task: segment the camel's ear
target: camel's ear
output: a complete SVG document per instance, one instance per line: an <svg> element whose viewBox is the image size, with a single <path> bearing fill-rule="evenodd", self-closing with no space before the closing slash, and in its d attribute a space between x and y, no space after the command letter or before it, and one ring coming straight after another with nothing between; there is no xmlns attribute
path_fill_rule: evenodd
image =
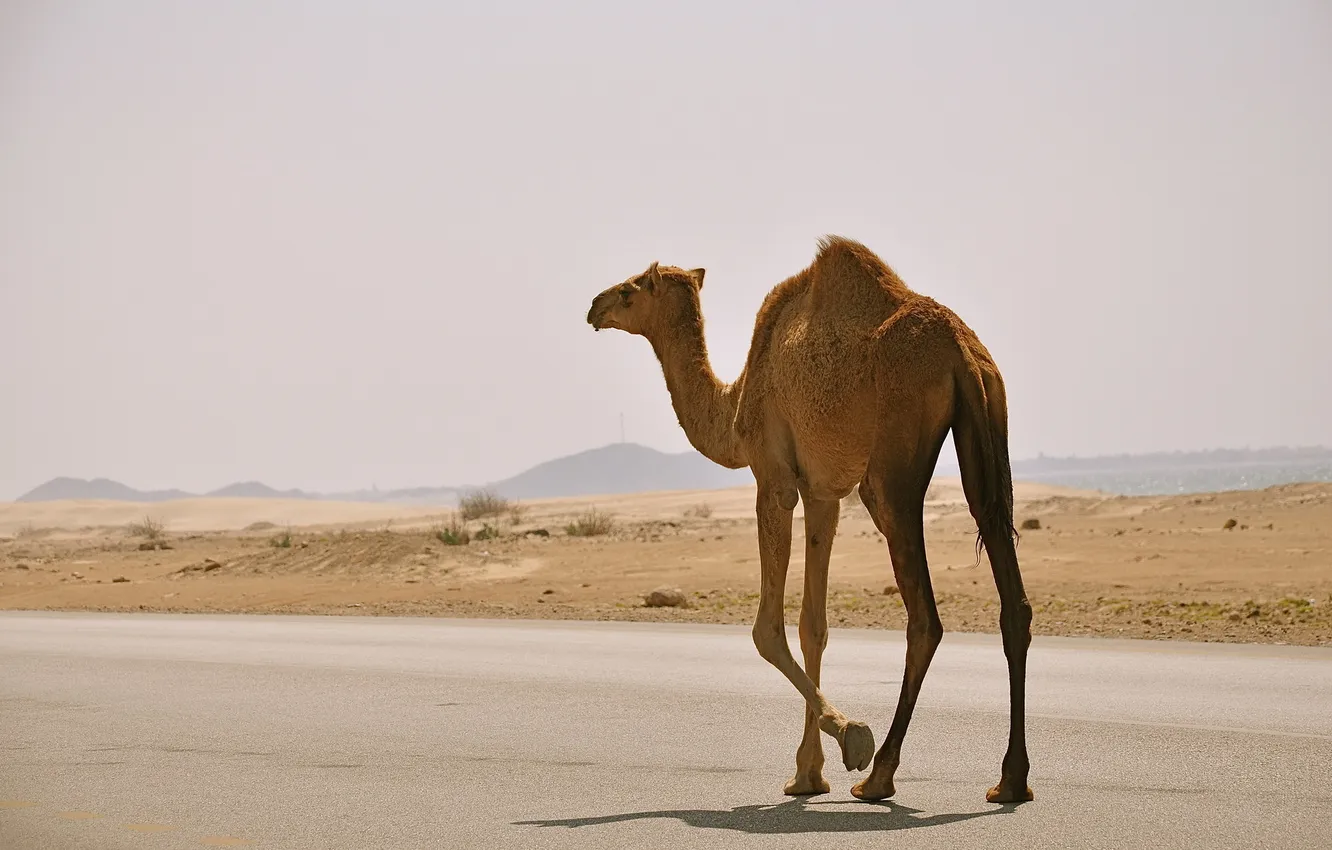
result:
<svg viewBox="0 0 1332 850"><path fill-rule="evenodd" d="M687 272L695 282L697 288L701 290L705 274L705 268L696 268Z"/></svg>
<svg viewBox="0 0 1332 850"><path fill-rule="evenodd" d="M645 282L650 293L655 294L662 283L662 279L658 267L658 262L654 261L648 269L645 278Z"/></svg>

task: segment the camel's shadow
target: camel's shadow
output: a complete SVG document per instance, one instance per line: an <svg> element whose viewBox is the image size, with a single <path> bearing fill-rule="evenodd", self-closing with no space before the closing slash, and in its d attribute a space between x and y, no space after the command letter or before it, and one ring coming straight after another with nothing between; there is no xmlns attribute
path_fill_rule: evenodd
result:
<svg viewBox="0 0 1332 850"><path fill-rule="evenodd" d="M847 804L837 801L812 801L801 797L774 805L746 805L727 810L691 809L636 812L579 818L518 821L513 825L574 828L640 820L672 818L699 829L723 829L763 835L776 834L877 832L930 827L1012 812L1017 805L1007 804L982 811L921 816L921 811L889 801L871 804L857 803L855 809L841 808L830 810L815 807Z"/></svg>

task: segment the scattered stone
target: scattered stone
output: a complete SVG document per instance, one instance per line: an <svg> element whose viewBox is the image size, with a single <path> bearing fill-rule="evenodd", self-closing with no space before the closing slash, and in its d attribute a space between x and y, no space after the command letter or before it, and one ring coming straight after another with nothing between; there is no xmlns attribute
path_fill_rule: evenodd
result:
<svg viewBox="0 0 1332 850"><path fill-rule="evenodd" d="M16 569L23 570L30 570L29 566L25 563L16 563Z"/></svg>
<svg viewBox="0 0 1332 850"><path fill-rule="evenodd" d="M893 596L898 594L899 590L897 586L893 585L888 585L884 587L883 595L888 596Z"/></svg>
<svg viewBox="0 0 1332 850"><path fill-rule="evenodd" d="M688 607L688 601L683 591L678 588L664 586L654 589L644 597L645 607Z"/></svg>
<svg viewBox="0 0 1332 850"><path fill-rule="evenodd" d="M83 574L77 571L72 573L72 577L76 579L83 579Z"/></svg>
<svg viewBox="0 0 1332 850"><path fill-rule="evenodd" d="M169 550L173 548L168 542L160 541L147 541L139 544L138 549L140 551Z"/></svg>
<svg viewBox="0 0 1332 850"><path fill-rule="evenodd" d="M1237 519L1231 518L1224 523L1223 528L1225 530L1233 530L1238 524Z"/></svg>
<svg viewBox="0 0 1332 850"><path fill-rule="evenodd" d="M123 576L119 576L113 579L113 583L127 583L131 580Z"/></svg>
<svg viewBox="0 0 1332 850"><path fill-rule="evenodd" d="M206 559L201 563L188 565L175 571L175 574L181 574L201 572L210 572L219 569L223 566L220 562L212 559Z"/></svg>
<svg viewBox="0 0 1332 850"><path fill-rule="evenodd" d="M592 585L589 583L583 583L582 582L581 587L586 588L590 588Z"/></svg>
<svg viewBox="0 0 1332 850"><path fill-rule="evenodd" d="M1040 519L1036 518L1024 519L1020 526L1021 530L1039 530L1041 527Z"/></svg>
<svg viewBox="0 0 1332 850"><path fill-rule="evenodd" d="M412 584L419 583L421 579L413 578L406 579L406 583Z"/></svg>
<svg viewBox="0 0 1332 850"><path fill-rule="evenodd" d="M550 537L550 532L544 528L536 528L526 531L524 536L534 536L546 538Z"/></svg>
<svg viewBox="0 0 1332 850"><path fill-rule="evenodd" d="M1263 527L1267 530L1273 530L1274 528L1274 523L1268 523Z"/></svg>
<svg viewBox="0 0 1332 850"><path fill-rule="evenodd" d="M556 592L554 589L548 588L542 591L542 595L550 595Z"/></svg>
<svg viewBox="0 0 1332 850"><path fill-rule="evenodd" d="M1229 615L1228 619L1233 622L1238 622L1242 620L1242 616L1238 612L1234 612Z"/></svg>

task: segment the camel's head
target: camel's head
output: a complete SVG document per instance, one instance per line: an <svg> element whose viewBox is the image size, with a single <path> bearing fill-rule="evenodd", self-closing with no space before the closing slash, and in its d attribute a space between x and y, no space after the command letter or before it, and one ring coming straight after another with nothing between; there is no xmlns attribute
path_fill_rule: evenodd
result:
<svg viewBox="0 0 1332 850"><path fill-rule="evenodd" d="M655 261L646 271L605 290L595 297L586 319L596 330L615 328L634 334L647 335L678 323L687 315L697 316L698 293L702 286L705 270L701 268L686 270L671 266L661 267Z"/></svg>

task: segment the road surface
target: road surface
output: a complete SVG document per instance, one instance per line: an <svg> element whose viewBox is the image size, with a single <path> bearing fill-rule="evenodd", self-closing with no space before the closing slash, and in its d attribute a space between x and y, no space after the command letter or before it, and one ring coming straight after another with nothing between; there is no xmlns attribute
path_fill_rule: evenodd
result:
<svg viewBox="0 0 1332 850"><path fill-rule="evenodd" d="M891 803L865 804L848 795L853 782L826 738L832 794L801 801L783 797L803 718L795 690L756 654L746 628L651 624L237 616L10 614L0 615L0 848L39 850L251 846L270 848L713 848L717 847L1090 848L1332 847L1332 649L1037 638L1029 669L1029 734L1036 802L1017 807L985 804L1005 746L1007 692L1003 656L996 636L947 634L923 688ZM881 741L895 704L902 662L902 633L833 630L825 663L824 690L846 713L869 723Z"/></svg>

